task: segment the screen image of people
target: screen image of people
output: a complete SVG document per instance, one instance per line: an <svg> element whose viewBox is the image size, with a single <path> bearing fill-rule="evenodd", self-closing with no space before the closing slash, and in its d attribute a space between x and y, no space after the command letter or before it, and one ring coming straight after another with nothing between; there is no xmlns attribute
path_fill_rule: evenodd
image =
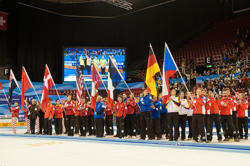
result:
<svg viewBox="0 0 250 166"><path fill-rule="evenodd" d="M125 49L123 48L117 48L113 49L105 48L64 48L64 81L75 81L76 79L76 62L80 68L81 72L83 75L85 81L92 81L92 70L94 66L95 66L104 81L108 81L108 76L109 56L113 61L117 67L124 78L125 78Z"/></svg>

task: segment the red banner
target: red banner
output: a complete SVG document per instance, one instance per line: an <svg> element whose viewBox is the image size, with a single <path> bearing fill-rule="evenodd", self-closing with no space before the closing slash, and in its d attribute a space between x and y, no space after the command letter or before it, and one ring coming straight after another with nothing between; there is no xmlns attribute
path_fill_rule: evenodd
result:
<svg viewBox="0 0 250 166"><path fill-rule="evenodd" d="M7 13L0 12L0 30L7 30Z"/></svg>

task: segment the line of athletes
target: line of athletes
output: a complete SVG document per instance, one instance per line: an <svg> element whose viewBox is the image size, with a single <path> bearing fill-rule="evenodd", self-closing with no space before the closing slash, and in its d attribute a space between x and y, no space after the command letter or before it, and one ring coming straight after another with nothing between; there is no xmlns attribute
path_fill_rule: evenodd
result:
<svg viewBox="0 0 250 166"><path fill-rule="evenodd" d="M114 113L106 105L107 101L100 96L97 97L96 106L96 110L90 109L90 103L83 99L83 105L77 105L74 100L71 100L71 95L68 95L68 101L63 101L61 106L59 100L55 100L56 106L53 106L50 101L44 115L44 119L40 117L39 121L45 122L44 134L52 135L52 118L55 114L55 130L58 135L63 133L62 129L64 125L63 119L65 118L66 134L72 136L80 131L80 136L86 136L87 131L91 135L95 135L98 137L104 137L104 123L105 125L106 135L114 135L113 122L113 114L116 114L116 119L117 133L114 137L125 138L139 138L135 136L140 134L140 139L145 139L147 134L149 140L156 139L160 140L163 136L172 141L177 141L181 134L181 141L186 139L185 129L187 121L189 126L189 131L188 140L192 139L196 142L211 142L213 137L212 130L214 122L217 132L217 140L222 143L221 124L224 132L225 142L232 138L237 142L243 138L243 125L245 133L245 139L248 140L248 103L244 98L244 94L237 94L237 97L231 95L229 89L223 90L223 97L220 99L211 92L213 91L208 91L207 96L205 91L198 88L196 94L192 94L181 92L176 97L176 91L172 88L170 100L165 104L162 103L162 93L157 97L148 95L147 90L144 90L139 97L134 97L132 92L129 99L126 94L118 95ZM33 99L31 106L27 100L28 109L23 111L32 113L31 108L36 105L39 112L43 112L39 105ZM35 120L31 118L32 122L31 133L34 134L35 126ZM36 124L40 126L40 132L38 126L38 133L42 134L42 126L41 122ZM18 105L10 110L14 111L17 109ZM182 130L180 135L179 128L180 124ZM65 116L63 115L65 110ZM200 134L200 140L198 137Z"/></svg>

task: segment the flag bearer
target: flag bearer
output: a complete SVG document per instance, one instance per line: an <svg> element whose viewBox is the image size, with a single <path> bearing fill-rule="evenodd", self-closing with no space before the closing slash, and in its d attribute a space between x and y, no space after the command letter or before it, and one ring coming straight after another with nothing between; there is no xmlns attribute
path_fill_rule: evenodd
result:
<svg viewBox="0 0 250 166"><path fill-rule="evenodd" d="M19 113L20 107L18 106L18 102L15 102L14 105L14 107L10 107L9 110L11 113L12 111L12 124L13 134L16 134L16 124L18 120Z"/></svg>

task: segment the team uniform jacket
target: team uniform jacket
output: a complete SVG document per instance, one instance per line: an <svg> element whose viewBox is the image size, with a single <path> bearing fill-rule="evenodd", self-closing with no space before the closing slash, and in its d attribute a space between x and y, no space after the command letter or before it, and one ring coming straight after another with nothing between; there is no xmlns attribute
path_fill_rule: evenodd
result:
<svg viewBox="0 0 250 166"><path fill-rule="evenodd" d="M166 108L166 105L162 103L162 99L159 99L158 102L161 106L160 110L160 114L164 114L168 112Z"/></svg>
<svg viewBox="0 0 250 166"><path fill-rule="evenodd" d="M245 100L241 100L241 104L239 106L238 103L236 107L237 109L237 116L240 118L248 117L248 102L247 104Z"/></svg>
<svg viewBox="0 0 250 166"><path fill-rule="evenodd" d="M210 115L210 111L211 103L209 98L202 96L203 99L205 103L205 111L206 109L205 114L206 115Z"/></svg>
<svg viewBox="0 0 250 166"><path fill-rule="evenodd" d="M232 110L234 103L232 102L234 102L231 98L227 97L225 100L224 98L220 100L219 110L220 109L221 110L220 115L232 115ZM228 105L226 106L222 106L222 104L223 104L225 103Z"/></svg>
<svg viewBox="0 0 250 166"><path fill-rule="evenodd" d="M98 114L96 116L94 113L94 118L103 118L104 116L104 110L106 107L103 102L100 101L95 103L96 110L94 111Z"/></svg>
<svg viewBox="0 0 250 166"><path fill-rule="evenodd" d="M106 116L107 115L113 115L113 112L110 108L106 107L105 112L105 118ZM106 102L105 105L107 105Z"/></svg>
<svg viewBox="0 0 250 166"><path fill-rule="evenodd" d="M187 112L190 108L189 104L187 100L188 99L180 99L179 116L180 115L187 115ZM181 106L182 105L184 106Z"/></svg>
<svg viewBox="0 0 250 166"><path fill-rule="evenodd" d="M126 101L127 110L126 114L134 114L136 108L136 104L134 100L135 99L129 99L131 98L127 99L128 100L131 102L128 104L127 103Z"/></svg>
<svg viewBox="0 0 250 166"><path fill-rule="evenodd" d="M189 108L187 111L187 116L192 116L193 114L193 109ZM188 103L192 103L192 100L189 100ZM190 106L190 105L189 104L189 106Z"/></svg>
<svg viewBox="0 0 250 166"><path fill-rule="evenodd" d="M200 97L195 97L192 102L190 106L191 109L193 109L193 114L202 114L204 115L206 110L205 108L205 104L204 97L203 99L201 95ZM195 105L196 106L193 106L193 102Z"/></svg>
<svg viewBox="0 0 250 166"><path fill-rule="evenodd" d="M65 111L66 112L65 115L74 115L75 113L75 106L76 106L75 102L71 100L72 101L68 101L63 104L66 106Z"/></svg>
<svg viewBox="0 0 250 166"><path fill-rule="evenodd" d="M140 108L138 103L136 103L136 107L137 113L136 111L136 116L140 115Z"/></svg>
<svg viewBox="0 0 250 166"><path fill-rule="evenodd" d="M149 111L151 110L151 106L152 98L150 95L145 95L147 96L142 96L139 101L139 105L141 109L140 112L144 112Z"/></svg>
<svg viewBox="0 0 250 166"><path fill-rule="evenodd" d="M91 107L92 106L88 106L87 115L94 115L94 113Z"/></svg>
<svg viewBox="0 0 250 166"><path fill-rule="evenodd" d="M12 117L18 117L19 115L19 113L20 107L18 106L14 107L10 107L9 111L12 112Z"/></svg>
<svg viewBox="0 0 250 166"><path fill-rule="evenodd" d="M116 117L121 117L125 118L126 116L126 111L124 103L117 103L115 106Z"/></svg>
<svg viewBox="0 0 250 166"><path fill-rule="evenodd" d="M23 110L24 114L24 117L28 117L29 109L31 105L29 105L31 104L27 105L27 108Z"/></svg>
<svg viewBox="0 0 250 166"><path fill-rule="evenodd" d="M75 103L75 109L74 107L75 115L76 116L78 116L80 113L78 109L77 110L78 106L78 105L79 104Z"/></svg>
<svg viewBox="0 0 250 166"><path fill-rule="evenodd" d="M63 118L63 110L61 105L56 105L55 108L55 118Z"/></svg>
<svg viewBox="0 0 250 166"><path fill-rule="evenodd" d="M47 107L44 117L44 118L48 118L51 117L52 118L54 116L55 112L55 107L51 104L49 105L48 103Z"/></svg>
<svg viewBox="0 0 250 166"><path fill-rule="evenodd" d="M155 101L151 103L151 106L154 106L154 108L151 108L151 119L155 119L160 118L160 110L162 106L161 105L158 101Z"/></svg>
<svg viewBox="0 0 250 166"><path fill-rule="evenodd" d="M179 112L180 102L179 97L173 96L169 97L173 99L173 101L169 102L168 100L165 107L166 109L167 107L168 113L176 112Z"/></svg>
<svg viewBox="0 0 250 166"><path fill-rule="evenodd" d="M80 110L79 111L81 118L83 116L87 116L88 112L88 106L85 102L84 104L79 105Z"/></svg>
<svg viewBox="0 0 250 166"><path fill-rule="evenodd" d="M219 108L220 100L218 99L216 99L212 97L209 98L210 100L211 105L210 110L210 114L219 114Z"/></svg>
<svg viewBox="0 0 250 166"><path fill-rule="evenodd" d="M233 101L233 104L232 111L236 111L236 108L238 104L236 100L238 99L234 96L233 95L229 95L229 99L230 97Z"/></svg>

